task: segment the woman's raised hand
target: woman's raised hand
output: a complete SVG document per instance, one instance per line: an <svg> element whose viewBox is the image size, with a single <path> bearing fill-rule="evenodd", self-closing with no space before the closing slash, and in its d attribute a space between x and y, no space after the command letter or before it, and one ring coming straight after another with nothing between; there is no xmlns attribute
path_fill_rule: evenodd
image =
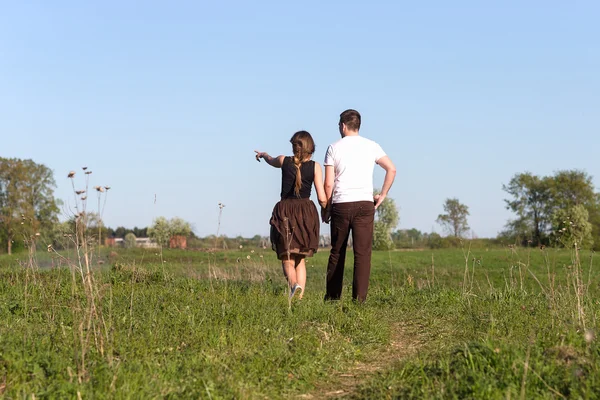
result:
<svg viewBox="0 0 600 400"><path fill-rule="evenodd" d="M281 155L277 157L273 157L268 154L268 153L255 150L255 156L256 160L260 162L261 158L265 160L267 164L271 166L276 168L280 168L282 167L285 156Z"/></svg>
<svg viewBox="0 0 600 400"><path fill-rule="evenodd" d="M261 158L265 158L268 154L265 152L260 152L256 150L255 151L256 155L255 156L256 159L259 163Z"/></svg>

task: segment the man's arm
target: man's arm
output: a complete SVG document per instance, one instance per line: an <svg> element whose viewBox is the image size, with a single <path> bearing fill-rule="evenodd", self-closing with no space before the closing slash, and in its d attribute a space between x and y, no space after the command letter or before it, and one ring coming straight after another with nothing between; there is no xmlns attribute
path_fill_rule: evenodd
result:
<svg viewBox="0 0 600 400"><path fill-rule="evenodd" d="M381 191L379 195L374 196L375 206L376 210L386 197L395 179L396 173L396 169L392 161L388 156L384 156L377 160L377 164L383 168L386 172L383 185Z"/></svg>
<svg viewBox="0 0 600 400"><path fill-rule="evenodd" d="M331 204L334 185L334 167L331 165L325 165L325 173L324 188L326 200L326 205L321 209L321 213L322 221L329 224L331 217Z"/></svg>
<svg viewBox="0 0 600 400"><path fill-rule="evenodd" d="M333 192L334 180L334 167L331 165L326 165L325 168L325 173L324 188L327 202L330 203L332 196Z"/></svg>

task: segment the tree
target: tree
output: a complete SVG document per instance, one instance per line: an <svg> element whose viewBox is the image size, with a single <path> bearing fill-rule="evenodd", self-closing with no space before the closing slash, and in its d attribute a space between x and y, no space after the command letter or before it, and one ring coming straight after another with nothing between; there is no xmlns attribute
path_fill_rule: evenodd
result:
<svg viewBox="0 0 600 400"><path fill-rule="evenodd" d="M155 219L151 227L147 229L149 237L155 240L161 247L167 247L172 236L188 236L191 232L191 225L184 220L178 217L168 220L162 216Z"/></svg>
<svg viewBox="0 0 600 400"><path fill-rule="evenodd" d="M171 231L172 236L178 235L179 236L188 236L191 232L191 225L186 221L178 217L170 219L169 223Z"/></svg>
<svg viewBox="0 0 600 400"><path fill-rule="evenodd" d="M461 204L457 198L447 198L443 206L444 210L446 214L440 214L437 218L437 223L441 225L450 234L458 238L461 237L470 230L467 221L467 216L469 215L468 206Z"/></svg>
<svg viewBox="0 0 600 400"><path fill-rule="evenodd" d="M153 222L152 226L148 228L149 237L156 241L162 248L168 246L171 237L171 233L170 226L168 220L164 217L161 216L156 218Z"/></svg>
<svg viewBox="0 0 600 400"><path fill-rule="evenodd" d="M125 227L119 226L114 231L114 237L119 238L124 238L124 237L128 231Z"/></svg>
<svg viewBox="0 0 600 400"><path fill-rule="evenodd" d="M148 237L148 228L146 227L142 228L138 228L137 226L132 229L131 231L137 236L135 237Z"/></svg>
<svg viewBox="0 0 600 400"><path fill-rule="evenodd" d="M509 209L517 214L517 218L507 223L507 231L503 233L504 236L520 238L523 243L530 238L535 246L549 242L549 234L556 231L558 215L564 217L573 215L573 206L583 206L587 212L587 220L591 226L592 241L600 245L600 194L594 192L594 188L591 176L581 170L562 170L549 177L539 177L527 172L523 174L516 174L511 180L508 186L502 186L513 198L509 200L505 200ZM584 215L578 209L578 216ZM552 239L556 244L556 237Z"/></svg>
<svg viewBox="0 0 600 400"><path fill-rule="evenodd" d="M52 244L52 247L56 250L62 250L73 246L74 223L71 219L66 221L54 223L52 231L48 235L48 242Z"/></svg>
<svg viewBox="0 0 600 400"><path fill-rule="evenodd" d="M600 245L600 194L594 192L594 186L591 178L586 172L578 170L563 170L555 173L551 189L552 197L552 202L551 206L553 215L560 209L565 210L564 214L572 217L573 213L581 214L581 210L575 212L572 207L580 205L584 207L587 212L587 222L589 222L591 231L588 245L593 244ZM554 232L556 232L556 227L553 221L552 227ZM578 246L586 245L578 241ZM579 229L584 225L578 224Z"/></svg>
<svg viewBox="0 0 600 400"><path fill-rule="evenodd" d="M516 220L508 222L508 228L513 230L515 235L525 238L530 237L535 245L541 244L547 237L546 233L550 222L552 212L550 203L551 193L551 178L535 176L528 172L520 174L515 174L507 186L503 184L503 190L512 196L513 200L505 199L507 208L517 214Z"/></svg>
<svg viewBox="0 0 600 400"><path fill-rule="evenodd" d="M569 208L578 205L582 205L587 208L595 202L596 198L596 193L594 193L594 187L591 176L582 171L576 170L563 170L556 172L554 176L550 181L551 205L552 208Z"/></svg>
<svg viewBox="0 0 600 400"><path fill-rule="evenodd" d="M518 218L507 222L503 231L499 233L498 238L502 240L512 244L512 242L517 243L526 244L531 238L531 233L532 231L531 226L526 219L522 218Z"/></svg>
<svg viewBox="0 0 600 400"><path fill-rule="evenodd" d="M131 232L130 232L126 234L124 238L124 244L125 248L135 248L136 246L136 235Z"/></svg>
<svg viewBox="0 0 600 400"><path fill-rule="evenodd" d="M415 228L410 229L398 230L392 233L392 238L396 247L410 248L414 247L418 247L424 244L424 233Z"/></svg>
<svg viewBox="0 0 600 400"><path fill-rule="evenodd" d="M86 217L83 221L87 224L86 231L86 237L89 239L101 240L101 238L108 238L108 229L104 225L101 216L96 212L85 212Z"/></svg>
<svg viewBox="0 0 600 400"><path fill-rule="evenodd" d="M592 225L589 221L589 215L587 210L581 203L570 208L559 208L555 210L552 220L553 236L555 244L570 248L576 245L580 248L587 247L593 245L592 232Z"/></svg>
<svg viewBox="0 0 600 400"><path fill-rule="evenodd" d="M51 232L54 224L58 221L57 215L59 211L57 201L54 197L54 190L56 186L52 171L43 164L38 164L30 160L0 158L0 227L1 235L7 242L7 251L11 255L13 240L20 234L29 237L38 233Z"/></svg>
<svg viewBox="0 0 600 400"><path fill-rule="evenodd" d="M600 193L596 193L595 199L593 205L588 208L589 216L589 221L592 226L592 238L594 242L593 249L596 250L600 250Z"/></svg>
<svg viewBox="0 0 600 400"><path fill-rule="evenodd" d="M394 242L388 229L384 224L375 221L374 225L373 238L373 250L390 250L394 248Z"/></svg>
<svg viewBox="0 0 600 400"><path fill-rule="evenodd" d="M428 246L433 249L437 249L442 248L443 244L443 240L441 236L437 233L433 232L428 236Z"/></svg>
<svg viewBox="0 0 600 400"><path fill-rule="evenodd" d="M374 222L373 249L378 250L389 250L394 248L394 243L391 234L392 230L398 225L399 219L399 214L397 208L393 199L386 197L377 209L376 212L376 219ZM377 195L378 191L375 191L375 195Z"/></svg>
<svg viewBox="0 0 600 400"><path fill-rule="evenodd" d="M129 229L122 226L118 226L115 230L108 228L107 233L113 237L120 238L124 238L126 234L130 232L134 234L137 238L144 237L148 237L148 232L147 234L148 227L142 228L134 227L133 229Z"/></svg>
<svg viewBox="0 0 600 400"><path fill-rule="evenodd" d="M421 241L423 236L423 233L417 229L416 228L412 228L406 231L408 237L411 241L412 243Z"/></svg>

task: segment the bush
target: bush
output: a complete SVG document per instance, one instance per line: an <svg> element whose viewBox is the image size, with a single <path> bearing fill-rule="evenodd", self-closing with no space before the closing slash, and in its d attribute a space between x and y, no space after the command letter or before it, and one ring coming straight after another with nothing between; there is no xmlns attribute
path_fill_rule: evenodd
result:
<svg viewBox="0 0 600 400"><path fill-rule="evenodd" d="M136 246L136 236L131 232L130 232L126 234L124 238L124 244L125 248L135 248Z"/></svg>

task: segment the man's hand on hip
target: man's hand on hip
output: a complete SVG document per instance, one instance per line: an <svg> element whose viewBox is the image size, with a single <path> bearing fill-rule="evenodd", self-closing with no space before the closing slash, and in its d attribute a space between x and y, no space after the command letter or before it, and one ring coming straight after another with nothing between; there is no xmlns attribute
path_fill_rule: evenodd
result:
<svg viewBox="0 0 600 400"><path fill-rule="evenodd" d="M375 209L377 209L385 199L386 197L386 195L382 194L376 194L378 195L374 195L374 201Z"/></svg>

